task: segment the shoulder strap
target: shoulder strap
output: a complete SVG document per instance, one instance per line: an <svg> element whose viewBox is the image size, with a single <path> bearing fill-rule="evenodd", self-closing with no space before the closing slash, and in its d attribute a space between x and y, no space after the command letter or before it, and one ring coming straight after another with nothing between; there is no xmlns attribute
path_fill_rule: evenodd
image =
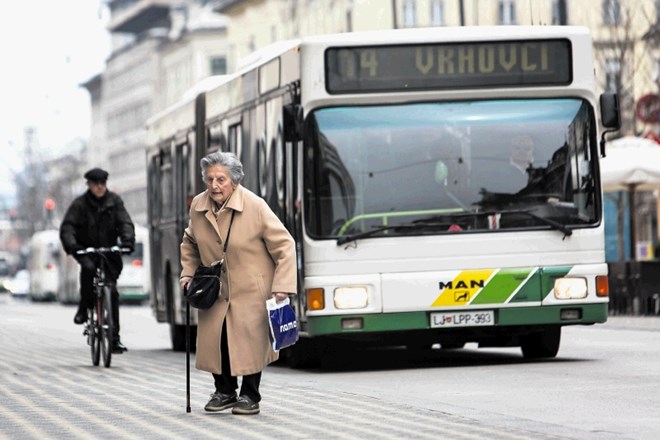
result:
<svg viewBox="0 0 660 440"><path fill-rule="evenodd" d="M230 223L227 236L224 244L223 253L227 254L226 253L228 243L230 234L235 212L235 210L232 210L232 215L230 221Z"/></svg>

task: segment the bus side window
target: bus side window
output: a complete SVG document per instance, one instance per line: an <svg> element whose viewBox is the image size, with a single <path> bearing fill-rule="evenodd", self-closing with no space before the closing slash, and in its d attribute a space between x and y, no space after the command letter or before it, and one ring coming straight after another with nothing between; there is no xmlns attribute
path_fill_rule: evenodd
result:
<svg viewBox="0 0 660 440"><path fill-rule="evenodd" d="M161 175L160 192L162 196L162 210L161 215L163 219L170 218L175 215L174 209L173 190L173 172L171 160L172 160L171 155L169 150L165 149L161 151Z"/></svg>
<svg viewBox="0 0 660 440"><path fill-rule="evenodd" d="M235 153L239 160L243 161L242 154L243 149L242 144L240 133L241 133L241 123L230 126L228 132L228 151Z"/></svg>

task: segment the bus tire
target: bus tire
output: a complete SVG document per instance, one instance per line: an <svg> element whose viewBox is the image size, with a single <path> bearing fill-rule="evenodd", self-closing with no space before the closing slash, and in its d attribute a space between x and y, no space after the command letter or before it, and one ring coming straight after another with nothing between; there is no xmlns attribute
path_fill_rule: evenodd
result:
<svg viewBox="0 0 660 440"><path fill-rule="evenodd" d="M173 351L182 352L186 350L185 339L185 325L179 325L172 323L170 325L170 335L172 347ZM191 324L190 329L190 351L194 353L196 350L196 344L197 326Z"/></svg>
<svg viewBox="0 0 660 440"><path fill-rule="evenodd" d="M173 351L182 352L186 350L185 341L185 325L179 325L174 323L170 323L170 337Z"/></svg>
<svg viewBox="0 0 660 440"><path fill-rule="evenodd" d="M319 362L317 351L313 343L306 339L300 338L296 344L281 351L287 366L295 369L306 368L314 366Z"/></svg>
<svg viewBox="0 0 660 440"><path fill-rule="evenodd" d="M555 358L559 349L561 337L561 326L551 326L539 331L521 337L521 348L524 359Z"/></svg>

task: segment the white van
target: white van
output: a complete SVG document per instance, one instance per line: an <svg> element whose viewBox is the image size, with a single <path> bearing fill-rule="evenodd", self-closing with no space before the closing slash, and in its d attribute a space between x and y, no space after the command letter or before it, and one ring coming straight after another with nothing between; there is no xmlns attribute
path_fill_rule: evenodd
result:
<svg viewBox="0 0 660 440"><path fill-rule="evenodd" d="M11 259L9 254L4 252L0 252L0 293L9 291L6 283L11 279L12 271Z"/></svg>
<svg viewBox="0 0 660 440"><path fill-rule="evenodd" d="M68 255L62 248L60 251L60 264L59 268L60 272L59 279L59 287L57 296L57 300L63 304L78 304L80 297L80 287L79 274L80 270L78 262L70 255Z"/></svg>
<svg viewBox="0 0 660 440"><path fill-rule="evenodd" d="M46 230L37 232L31 238L29 247L28 264L28 269L30 272L30 288L29 295L32 300L39 301L47 301L56 299L59 283L59 271L60 251L61 247L58 230Z"/></svg>
<svg viewBox="0 0 660 440"><path fill-rule="evenodd" d="M120 302L127 303L140 303L149 299L151 282L149 260L150 262L148 229L139 225L135 225L135 236L136 238L134 252L129 255L122 255L123 265L123 270L117 282L117 289L119 293Z"/></svg>

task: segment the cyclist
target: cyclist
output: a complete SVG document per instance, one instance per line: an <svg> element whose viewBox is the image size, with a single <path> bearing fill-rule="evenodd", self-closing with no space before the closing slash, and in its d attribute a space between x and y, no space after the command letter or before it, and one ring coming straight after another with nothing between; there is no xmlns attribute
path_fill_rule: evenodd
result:
<svg viewBox="0 0 660 440"><path fill-rule="evenodd" d="M96 269L95 255L75 255L76 251L90 247L111 247L117 245L131 249L134 248L135 238L134 225L119 195L107 189L108 172L99 168L93 168L84 174L88 190L73 201L67 211L60 227L60 237L64 250L75 258L81 266L80 277L80 303L74 318L74 324L83 324L87 318L87 309L93 306L95 298L93 292L93 279ZM114 326L113 345L113 353L121 354L128 349L120 342L119 332L119 297L116 287L112 292L112 310ZM106 254L108 261L108 277L115 283L123 267L121 254Z"/></svg>

